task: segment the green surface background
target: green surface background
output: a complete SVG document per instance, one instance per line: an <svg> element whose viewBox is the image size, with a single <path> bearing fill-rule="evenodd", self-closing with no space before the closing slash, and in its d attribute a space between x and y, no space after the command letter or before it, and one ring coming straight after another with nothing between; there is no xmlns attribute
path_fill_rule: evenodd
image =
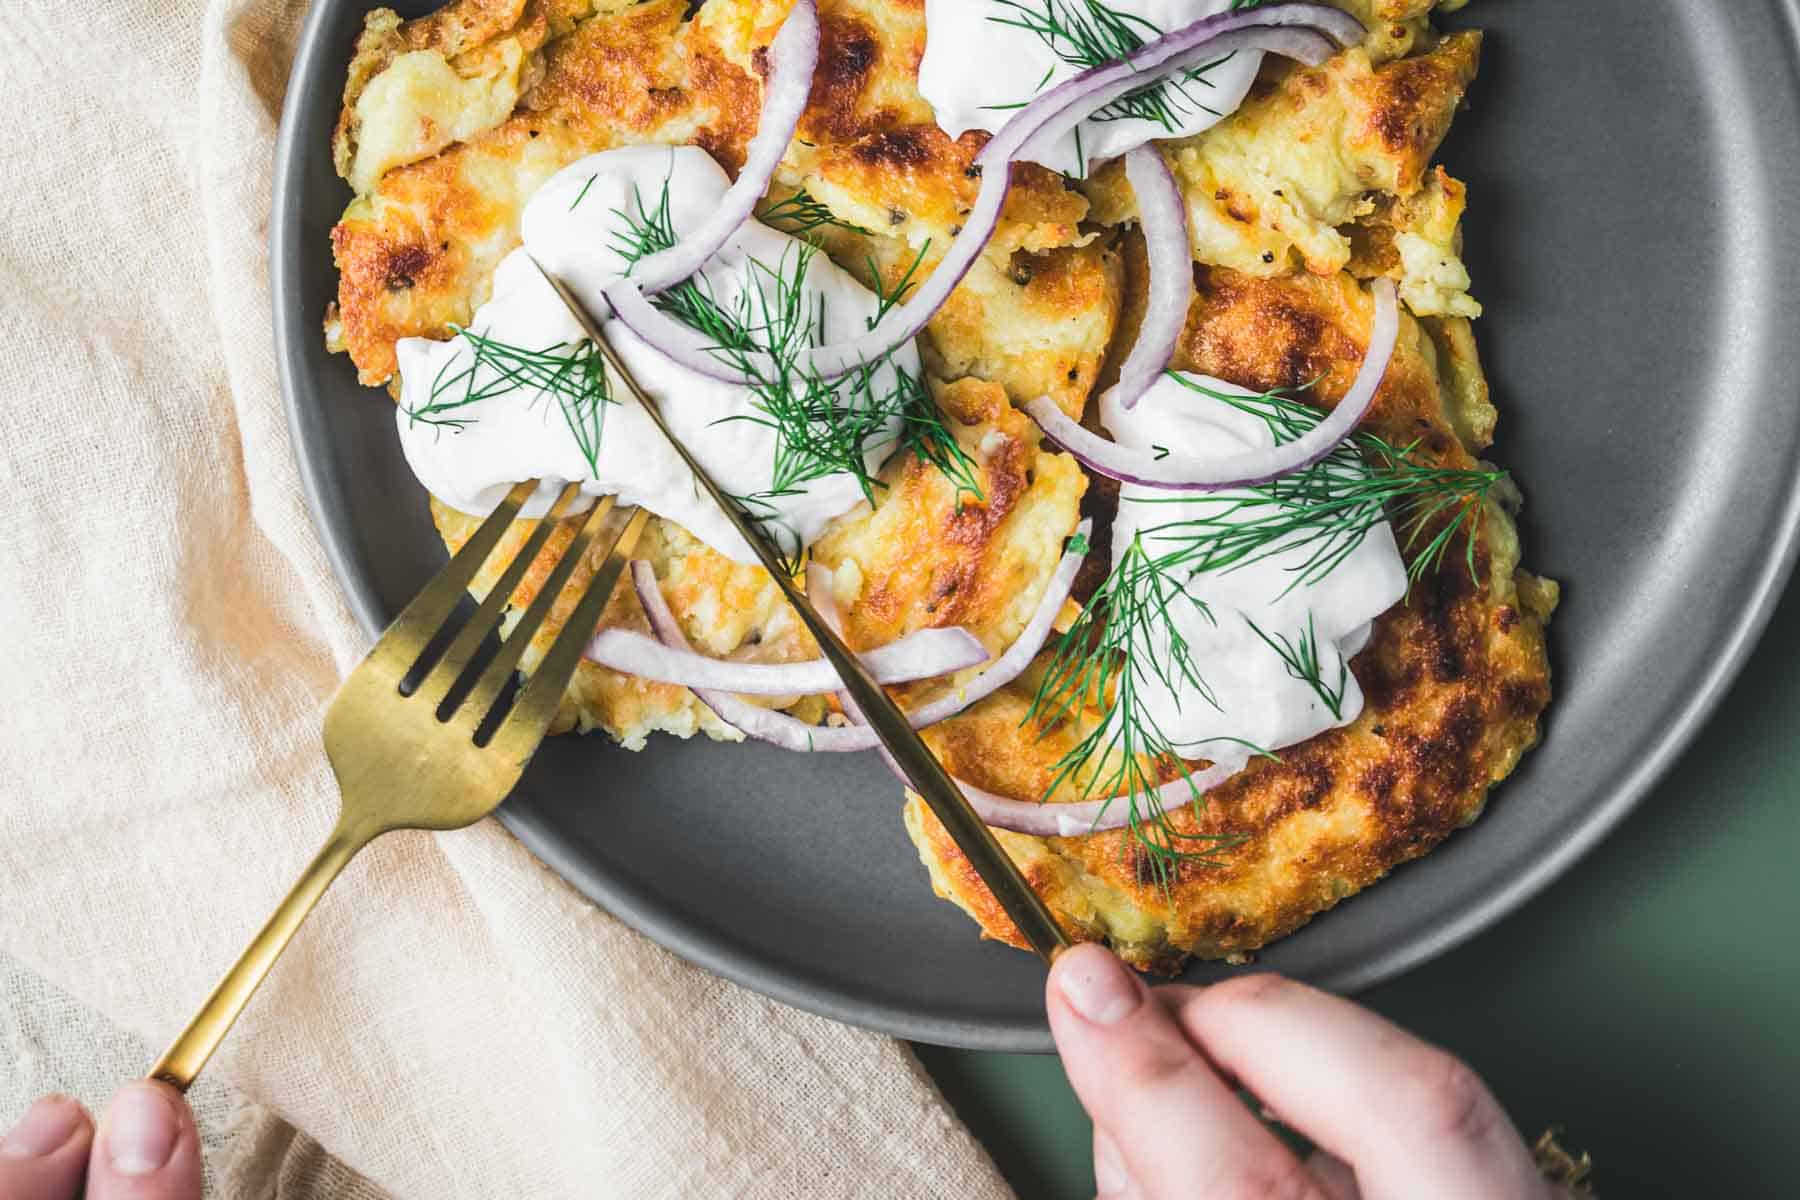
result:
<svg viewBox="0 0 1800 1200"><path fill-rule="evenodd" d="M1526 907L1463 947L1359 998L1417 1033L1457 1052L1483 1074L1524 1131L1561 1125L1567 1146L1593 1154L1601 1196L1800 1197L1800 1087L1800 805L1800 590L1790 589L1746 671L1681 763L1612 837ZM1090 1127L1053 1056L1001 1055L918 1047L922 1060L1023 1198L1091 1197ZM1546 734L1556 737L1554 705ZM1480 837L1480 824L1457 836Z"/></svg>

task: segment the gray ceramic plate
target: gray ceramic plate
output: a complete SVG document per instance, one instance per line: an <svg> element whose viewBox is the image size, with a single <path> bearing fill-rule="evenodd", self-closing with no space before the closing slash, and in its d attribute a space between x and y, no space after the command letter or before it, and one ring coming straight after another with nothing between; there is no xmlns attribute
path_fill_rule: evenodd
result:
<svg viewBox="0 0 1800 1200"><path fill-rule="evenodd" d="M1800 185L1800 11L1794 0L1483 0L1462 16L1491 31L1481 77L1447 147L1447 165L1471 186L1467 255L1488 313L1478 332L1503 418L1495 456L1515 470L1529 499L1523 522L1528 565L1565 582L1565 599L1552 630L1557 692L1545 740L1472 829L1261 955L1260 963L1340 990L1363 987L1421 962L1487 927L1562 873L1621 819L1689 742L1751 650L1792 565L1797 521L1800 339L1789 291L1800 278L1800 223L1787 208ZM500 817L537 854L597 902L684 957L799 1007L922 1041L1005 1050L1047 1048L1037 960L978 938L962 913L934 897L900 823L897 790L872 757L801 757L766 748L661 740L633 755L595 738L551 740ZM357 386L349 362L322 350L319 319L336 286L326 235L349 196L332 171L327 144L363 2L315 0L291 79L278 152L271 236L279 350L299 461L338 574L363 625L376 632L443 559L422 496L399 455L387 397ZM1218 978L1223 968L1198 966L1192 979Z"/></svg>

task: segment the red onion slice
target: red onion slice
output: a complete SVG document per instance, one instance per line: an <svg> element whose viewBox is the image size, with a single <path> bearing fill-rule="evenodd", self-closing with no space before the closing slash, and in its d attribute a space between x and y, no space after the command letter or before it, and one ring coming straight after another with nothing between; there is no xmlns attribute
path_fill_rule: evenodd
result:
<svg viewBox="0 0 1800 1200"><path fill-rule="evenodd" d="M925 728L954 716L996 692L1024 672L1049 638L1056 618L1069 596L1087 552L1073 547L1086 546L1092 527L1092 519L1085 519L1077 526L1074 537L1050 577L1044 595L1012 645L981 674L953 691L909 713L909 722L916 728Z"/></svg>
<svg viewBox="0 0 1800 1200"><path fill-rule="evenodd" d="M1178 344L1194 294L1191 242L1180 189L1160 151L1152 143L1130 151L1125 157L1125 171L1135 194L1148 262L1148 303L1132 349L1121 366L1119 377L1109 394L1122 408L1130 410L1166 369Z"/></svg>
<svg viewBox="0 0 1800 1200"><path fill-rule="evenodd" d="M1093 112L1161 76L1237 52L1273 52L1314 67L1321 64L1339 48L1359 42L1367 33L1359 23L1339 10L1305 4L1284 4L1276 7L1215 15L1149 42L1123 59L1087 70L1039 97L1039 102L1071 86L1077 93L1076 102L1050 106L1030 134L1023 149L1038 158L1049 153ZM1356 33L1341 37L1352 24Z"/></svg>
<svg viewBox="0 0 1800 1200"><path fill-rule="evenodd" d="M765 708L727 692L696 688L693 693L723 721L749 736L795 751L848 752L868 749L876 741L872 730L851 726L815 726L773 709ZM641 605L657 637L666 645L679 650L691 650L663 596L650 564L640 559L631 563L632 581Z"/></svg>
<svg viewBox="0 0 1800 1200"><path fill-rule="evenodd" d="M1005 797L958 779L954 780L983 822L991 826L1027 835L1073 837L1119 829L1129 823L1132 806L1127 797L1119 796L1098 800L1065 803L1021 800ZM1161 807L1170 811L1194 803L1196 796L1218 786L1243 769L1243 763L1220 763L1160 786L1155 790Z"/></svg>
<svg viewBox="0 0 1800 1200"><path fill-rule="evenodd" d="M823 658L789 663L755 663L724 660L668 646L661 641L630 630L606 629L597 634L585 654L589 659L612 669L658 682L744 694L775 696L804 695L830 691L839 686L839 679L829 662ZM922 629L860 656L879 683L890 684L936 677L979 665L990 658L982 643L964 628Z"/></svg>
<svg viewBox="0 0 1800 1200"><path fill-rule="evenodd" d="M697 273L743 223L752 217L793 137L808 100L819 56L820 32L815 0L796 0L768 50L768 64L757 131L748 146L743 169L721 198L717 210L675 245L637 261L630 276L643 295L653 295Z"/></svg>
<svg viewBox="0 0 1800 1200"><path fill-rule="evenodd" d="M1209 56L1241 50L1269 50L1316 66L1334 51L1333 37L1346 46L1364 37L1362 24L1341 11L1322 4L1295 3L1206 17L1149 43L1122 60L1086 70L1042 94L1012 117L976 157L974 165L982 180L977 197L960 230L931 274L870 333L848 341L815 348L797 357L797 368L831 380L879 358L918 335L976 262L996 228L1010 184L1010 164L1029 141L1060 138L1092 112L1157 75ZM606 289L605 295L618 317L637 335L679 364L714 378L743 383L747 376L720 362L705 336L654 308L628 279ZM753 369L767 375L774 364L753 361Z"/></svg>
<svg viewBox="0 0 1800 1200"><path fill-rule="evenodd" d="M1053 572L1039 602L1016 641L981 674L958 689L907 714L914 728L924 728L955 715L1006 685L1024 671L1047 640L1088 550L1092 520L1083 520ZM879 738L867 726L815 726L784 713L753 704L726 690L696 687L694 693L726 723L751 736L800 752L852 752L880 748ZM632 562L632 581L656 638L672 650L692 652L647 563ZM810 572L821 569L815 563L809 569L809 592L818 611L835 629L840 627L829 584ZM835 691L839 681L833 671L827 684L811 691ZM861 655L865 662L882 651ZM845 704L846 713L853 713L853 705Z"/></svg>
<svg viewBox="0 0 1800 1200"><path fill-rule="evenodd" d="M758 381L722 359L714 339L657 309L638 287L632 278L626 277L607 286L601 293L617 319L641 340L678 365L705 377L741 386L754 386ZM746 353L738 356L755 364L763 379L776 379L781 375L767 354Z"/></svg>
<svg viewBox="0 0 1800 1200"><path fill-rule="evenodd" d="M1068 803L1025 801L1005 797L951 776L976 813L989 826L1035 836L1080 836L1119 828L1129 823L1132 806L1127 797ZM1221 762L1156 788L1158 803L1166 811L1184 806L1243 770L1244 762ZM825 569L816 563L809 565L808 592L820 614L836 632L842 628ZM862 712L845 691L835 693L853 727L874 737ZM1036 641L1043 644L1061 600L1053 607L1041 604L1027 628L1028 632L1043 614L1049 614ZM910 779L879 741L875 746L890 772L910 787ZM1065 600L1075 573L1072 568L1059 587ZM1083 556L1065 555L1056 576L1072 561L1077 568ZM1083 521L1077 532L1084 542L1091 527L1091 521ZM910 716L917 729L923 710ZM982 679L999 671L999 661ZM1023 658L1027 664L1035 655L1035 648ZM1023 633L1015 649L1030 639ZM959 701L964 708L974 700ZM1059 585L1053 577L1052 591Z"/></svg>
<svg viewBox="0 0 1800 1200"><path fill-rule="evenodd" d="M1093 471L1130 484L1175 491L1211 491L1255 486L1312 465L1333 451L1351 433L1370 408L1393 356L1399 328L1398 304L1393 281L1382 277L1373 284L1375 310L1368 348L1351 388L1320 424L1296 440L1268 450L1247 452L1208 462L1169 454L1161 459L1098 436L1064 414L1051 397L1042 397L1024 406L1046 435Z"/></svg>

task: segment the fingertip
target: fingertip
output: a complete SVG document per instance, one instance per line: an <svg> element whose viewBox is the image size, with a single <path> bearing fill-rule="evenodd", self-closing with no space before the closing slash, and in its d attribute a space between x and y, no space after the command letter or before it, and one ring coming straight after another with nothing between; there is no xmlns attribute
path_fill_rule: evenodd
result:
<svg viewBox="0 0 1800 1200"><path fill-rule="evenodd" d="M36 1100L0 1142L0 1156L19 1159L42 1158L53 1154L82 1134L91 1134L91 1122L84 1108L74 1098L61 1094L50 1094Z"/></svg>
<svg viewBox="0 0 1800 1200"><path fill-rule="evenodd" d="M49 1095L38 1099L0 1140L0 1197L36 1200L73 1200L80 1194L83 1175L93 1137L93 1123L80 1104L66 1095Z"/></svg>
<svg viewBox="0 0 1800 1200"><path fill-rule="evenodd" d="M88 1200L198 1200L200 1189L200 1163L197 1128L184 1098L177 1090L157 1081L139 1080L122 1087L109 1102L102 1117L90 1164Z"/></svg>
<svg viewBox="0 0 1800 1200"><path fill-rule="evenodd" d="M1054 1008L1059 1001L1075 1016L1086 1022L1101 1026L1111 1026L1137 1010L1149 992L1136 974L1108 949L1097 943L1079 944L1060 954L1052 965L1047 982L1047 1004Z"/></svg>

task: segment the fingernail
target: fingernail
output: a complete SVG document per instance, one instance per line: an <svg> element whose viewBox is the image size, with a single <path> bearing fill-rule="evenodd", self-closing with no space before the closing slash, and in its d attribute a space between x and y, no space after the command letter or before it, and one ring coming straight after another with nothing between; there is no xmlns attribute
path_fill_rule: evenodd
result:
<svg viewBox="0 0 1800 1200"><path fill-rule="evenodd" d="M63 1096L47 1096L36 1101L0 1143L0 1155L15 1158L41 1157L50 1154L68 1142L81 1126L81 1109L75 1101Z"/></svg>
<svg viewBox="0 0 1800 1200"><path fill-rule="evenodd" d="M1122 1157L1114 1140L1102 1130L1096 1130L1094 1141L1094 1174L1097 1195L1102 1197L1122 1194L1129 1185L1129 1178L1124 1168Z"/></svg>
<svg viewBox="0 0 1800 1200"><path fill-rule="evenodd" d="M1115 1023L1137 1009L1142 1001L1143 987L1118 958L1110 952L1099 946L1082 946L1068 952L1058 964L1058 982L1064 998L1077 1013L1092 1023L1103 1025Z"/></svg>
<svg viewBox="0 0 1800 1200"><path fill-rule="evenodd" d="M181 1123L174 1107L159 1087L146 1082L138 1082L121 1089L108 1106L103 1123L103 1135L108 1157L114 1170L128 1176L144 1175L158 1170L170 1160Z"/></svg>

